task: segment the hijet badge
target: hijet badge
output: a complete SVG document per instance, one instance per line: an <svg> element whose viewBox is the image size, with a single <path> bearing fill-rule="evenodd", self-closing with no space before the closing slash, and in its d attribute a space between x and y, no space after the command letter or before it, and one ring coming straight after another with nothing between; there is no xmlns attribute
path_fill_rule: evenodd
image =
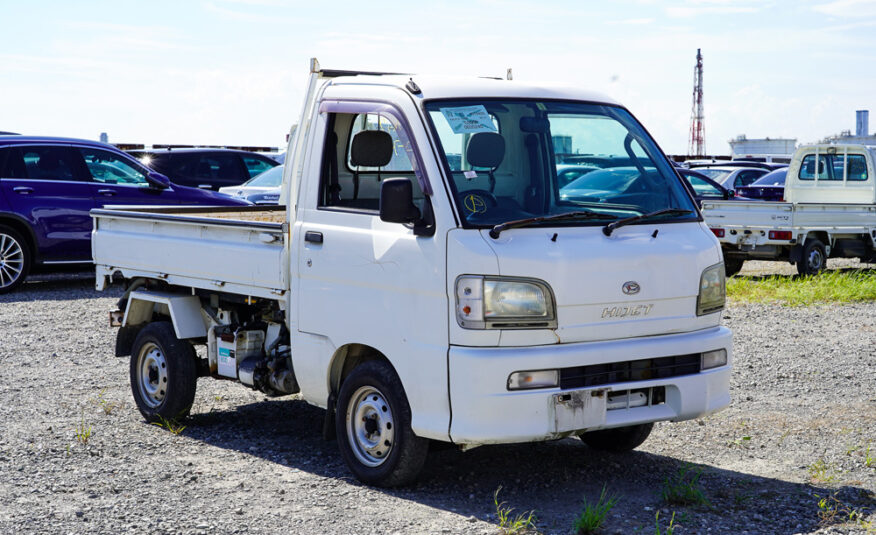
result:
<svg viewBox="0 0 876 535"><path fill-rule="evenodd" d="M554 433L560 433L588 429L605 425L608 393L608 388L597 389L572 391L555 394L551 397L551 403L554 414Z"/></svg>

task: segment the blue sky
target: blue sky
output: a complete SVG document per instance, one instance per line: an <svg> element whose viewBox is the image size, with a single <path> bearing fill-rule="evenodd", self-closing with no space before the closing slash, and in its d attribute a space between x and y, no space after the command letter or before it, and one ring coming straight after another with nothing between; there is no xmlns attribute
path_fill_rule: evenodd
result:
<svg viewBox="0 0 876 535"><path fill-rule="evenodd" d="M548 80L608 93L629 107L668 153L686 153L696 48L703 48L707 150L711 153L729 153L727 140L741 133L753 137L795 137L804 143L854 127L854 110L872 110L871 133L876 127L876 0L751 1L721 0L562 2L475 0L460 2L291 2L279 0L35 1L0 0L0 131L93 138L107 131L112 142L280 145L299 111L309 57L316 56L324 67L501 76L511 66L516 80Z"/></svg>

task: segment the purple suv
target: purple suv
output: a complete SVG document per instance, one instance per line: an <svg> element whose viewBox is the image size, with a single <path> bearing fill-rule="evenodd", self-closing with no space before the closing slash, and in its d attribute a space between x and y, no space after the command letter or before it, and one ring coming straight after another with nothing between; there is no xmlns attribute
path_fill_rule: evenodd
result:
<svg viewBox="0 0 876 535"><path fill-rule="evenodd" d="M165 176L151 170L130 156L112 146L92 141L49 137L13 136L0 136L0 293L8 292L23 282L32 267L60 264L90 263L92 221L88 211L108 205L210 205L214 206L245 205L249 203L210 191L176 185Z"/></svg>

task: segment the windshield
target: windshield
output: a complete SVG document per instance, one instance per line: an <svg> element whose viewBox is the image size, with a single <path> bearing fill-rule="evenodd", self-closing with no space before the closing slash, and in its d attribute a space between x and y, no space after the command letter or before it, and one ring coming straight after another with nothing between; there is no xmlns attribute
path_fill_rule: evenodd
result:
<svg viewBox="0 0 876 535"><path fill-rule="evenodd" d="M283 166L276 166L261 173L243 184L244 186L259 187L278 187L282 184Z"/></svg>
<svg viewBox="0 0 876 535"><path fill-rule="evenodd" d="M704 175L716 182L722 184L727 177L734 171L730 170L718 169L701 168L697 168L696 171Z"/></svg>
<svg viewBox="0 0 876 535"><path fill-rule="evenodd" d="M788 168L781 169L770 172L751 184L751 186L777 186L784 185Z"/></svg>
<svg viewBox="0 0 876 535"><path fill-rule="evenodd" d="M516 220L586 211L604 216L597 219L581 217L531 222L548 225L603 225L607 222L671 208L690 210L689 214L668 213L659 217L666 220L694 220L698 218L694 204L664 156L627 110L612 106L569 102L485 99L426 102L426 110L442 149L442 154L452 178L453 193L467 228L482 228Z"/></svg>

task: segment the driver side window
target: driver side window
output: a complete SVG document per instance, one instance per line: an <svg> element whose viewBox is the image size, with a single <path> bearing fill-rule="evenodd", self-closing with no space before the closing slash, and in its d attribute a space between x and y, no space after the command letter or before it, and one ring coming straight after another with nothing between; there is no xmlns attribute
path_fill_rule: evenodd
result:
<svg viewBox="0 0 876 535"><path fill-rule="evenodd" d="M412 181L415 202L423 199L424 195L412 167L407 148L402 140L408 138L392 118L381 114L363 114L331 113L328 117L327 130L324 147L318 207L373 214L377 214L379 210L381 183L388 178L405 177Z"/></svg>
<svg viewBox="0 0 876 535"><path fill-rule="evenodd" d="M108 151L89 148L80 148L79 150L91 175L93 181L106 184L113 184L143 186L148 185L145 174L131 163Z"/></svg>

